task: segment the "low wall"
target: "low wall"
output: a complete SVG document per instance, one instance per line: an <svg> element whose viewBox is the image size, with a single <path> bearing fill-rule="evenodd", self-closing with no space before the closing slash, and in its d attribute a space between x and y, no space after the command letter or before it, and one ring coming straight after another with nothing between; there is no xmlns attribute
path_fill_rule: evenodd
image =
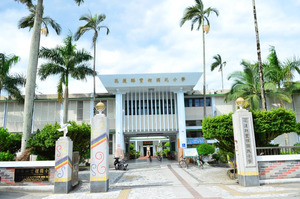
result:
<svg viewBox="0 0 300 199"><path fill-rule="evenodd" d="M287 182L300 182L300 155L272 155L268 156L257 156L259 174L260 184L278 183Z"/></svg>
<svg viewBox="0 0 300 199"><path fill-rule="evenodd" d="M52 185L54 184L55 172L54 165L55 167L55 161L14 161L9 162L0 162L0 185L2 184L15 185L23 185L21 184L28 185ZM15 182L19 180L15 179L19 177L22 176L23 180L20 182ZM16 170L19 174L19 176L16 176ZM44 174L47 173L47 175Z"/></svg>

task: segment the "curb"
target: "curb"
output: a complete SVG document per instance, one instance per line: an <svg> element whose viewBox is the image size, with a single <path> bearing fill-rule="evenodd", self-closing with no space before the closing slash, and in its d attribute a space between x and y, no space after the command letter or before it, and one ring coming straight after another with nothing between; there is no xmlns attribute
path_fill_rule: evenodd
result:
<svg viewBox="0 0 300 199"><path fill-rule="evenodd" d="M14 191L31 192L48 192L53 193L54 189L54 185L46 185L44 186L0 186L0 191Z"/></svg>

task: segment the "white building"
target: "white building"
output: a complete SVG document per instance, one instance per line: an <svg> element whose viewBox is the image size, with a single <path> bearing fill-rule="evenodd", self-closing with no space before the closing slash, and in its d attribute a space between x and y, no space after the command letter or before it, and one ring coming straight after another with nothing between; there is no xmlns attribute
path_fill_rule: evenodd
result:
<svg viewBox="0 0 300 199"><path fill-rule="evenodd" d="M196 145L204 141L202 136L201 125L203 118L203 94L199 91L193 90L202 73L161 73L159 74L137 74L115 75L100 75L99 78L108 92L104 94L98 94L96 97L96 103L101 100L106 106L105 113L109 119L110 139L110 154L114 155L117 148L126 154L129 150L129 142L134 143L136 151L140 151L142 156L145 155L145 148L149 146L153 155L158 149L158 143L170 141L170 145L171 151L178 152L180 148L189 147ZM34 132L38 129L42 129L45 124L62 123L63 105L58 102L56 95L37 95L34 102L33 127ZM0 102L0 125L12 132L21 132L23 123L23 104L19 104L15 101L7 98L1 97ZM68 120L72 120L78 123L84 122L89 123L94 114L94 106L92 94L71 94L69 105ZM236 107L234 102L224 103L226 91L207 91L207 116L212 117L223 114L227 114L235 111ZM286 107L295 110L298 122L300 115L300 95L296 93L292 104L286 104ZM292 145L299 140L297 134L292 134L286 139L276 139L282 145ZM268 99L268 109L278 107L279 103L274 100Z"/></svg>

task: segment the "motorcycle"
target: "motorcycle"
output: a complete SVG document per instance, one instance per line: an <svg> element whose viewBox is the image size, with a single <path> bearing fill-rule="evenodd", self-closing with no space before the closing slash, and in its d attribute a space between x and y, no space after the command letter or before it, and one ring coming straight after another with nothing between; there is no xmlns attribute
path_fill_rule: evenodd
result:
<svg viewBox="0 0 300 199"><path fill-rule="evenodd" d="M126 170L128 165L123 158L120 162L119 159L121 158L117 157L114 157L115 161L114 160L114 165L116 170Z"/></svg>

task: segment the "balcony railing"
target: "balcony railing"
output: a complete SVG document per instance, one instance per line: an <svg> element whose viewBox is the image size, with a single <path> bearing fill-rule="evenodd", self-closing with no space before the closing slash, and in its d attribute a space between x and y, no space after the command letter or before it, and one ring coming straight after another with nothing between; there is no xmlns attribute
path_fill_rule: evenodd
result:
<svg viewBox="0 0 300 199"><path fill-rule="evenodd" d="M257 147L256 149L257 151L257 155L287 155L296 154L300 154L300 146L283 146L281 147Z"/></svg>

